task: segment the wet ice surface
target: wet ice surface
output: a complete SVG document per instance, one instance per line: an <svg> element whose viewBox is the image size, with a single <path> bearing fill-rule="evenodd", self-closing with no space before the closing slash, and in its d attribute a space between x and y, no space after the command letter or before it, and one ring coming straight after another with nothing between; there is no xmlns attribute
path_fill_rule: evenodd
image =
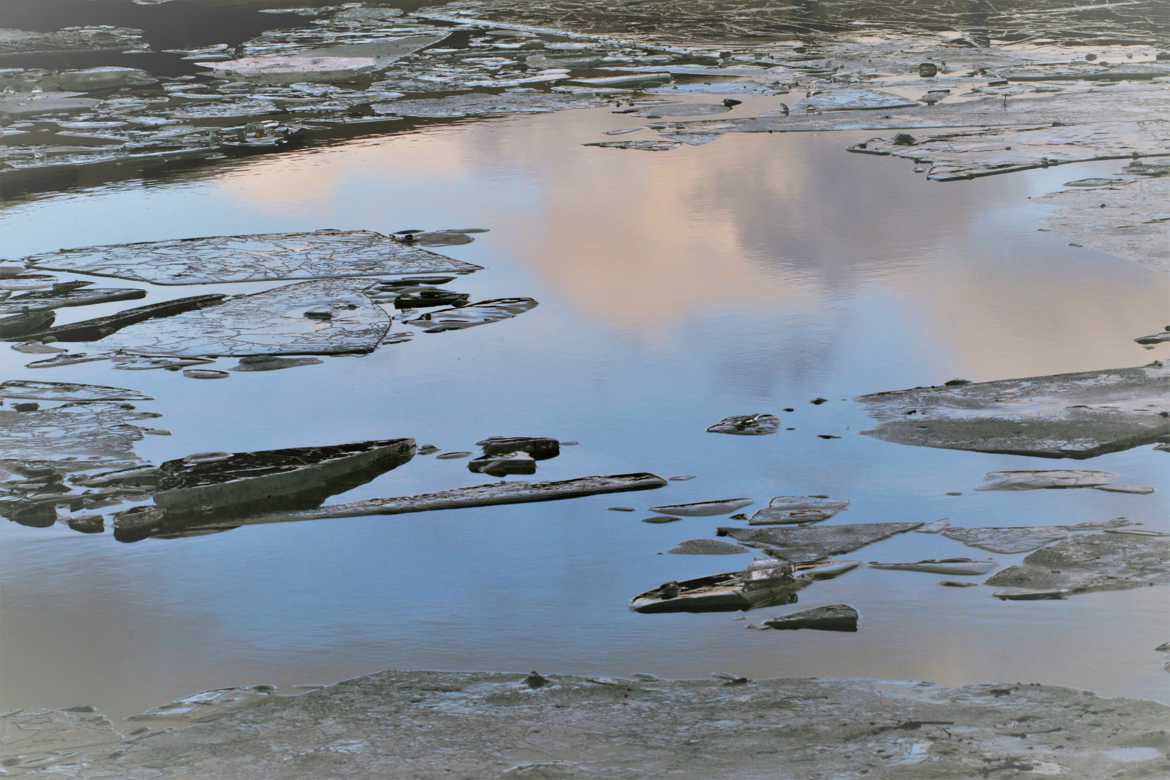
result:
<svg viewBox="0 0 1170 780"><path fill-rule="evenodd" d="M476 301L528 296L541 303L522 316L280 371L239 372L220 382L198 382L169 371L118 371L107 362L25 370L37 356L0 348L4 379L84 382L138 390L158 400L135 403L174 434L138 441L134 452L153 462L198 452L251 450L405 436L455 452L493 435L543 435L581 442L540 465L540 481L647 470L697 478L617 499L640 512L609 512L614 496L541 504L248 527L210 536L120 544L107 535L5 524L0 530L0 708L89 704L120 717L196 691L254 682L288 685L327 681L387 667L528 670L699 677L718 670L758 677L814 675L930 679L945 683L1024 679L1149 698L1169 699L1157 647L1170 631L1163 587L1083 595L1069 601L1002 603L987 588L939 588L943 575L857 570L802 590L798 609L846 602L866 615L859 634L746 632L734 615L636 615L625 607L631 596L663 583L735 569L721 558L659 554L739 521L690 516L666 525L641 523L651 507L750 495L759 509L775 496L829 495L850 507L821 525L949 520L956 526L1064 524L1127 517L1167 531L1167 456L1148 446L1075 463L1157 489L1151 496L1084 490L978 491L988 471L1067 467L1069 462L903 446L857 435L874 424L852 397L909 386L1138 365L1166 354L1131 341L1165 324L1166 277L1036 231L1044 210L1026 200L1072 179L1111 176L1124 164L1100 163L946 185L908 177L899 162L843 152L865 135L803 136L732 135L666 156L624 154L580 145L645 121L603 109L434 128L404 136L240 162L200 176L39 199L0 211L0 253L11 259L71 246L264 232L482 225L492 231L442 252L486 269L443 285ZM330 504L484 483L461 461L422 456ZM909 561L984 555L945 536L910 532L857 551L863 560ZM716 419L767 410L782 420L776 436L716 436L705 431ZM146 288L148 303L198 294L262 292L280 282ZM117 303L58 311L59 325L128 308ZM765 609L749 617L757 623L786 610ZM1005 567L1024 556L995 555ZM235 357L207 367L234 369Z"/></svg>

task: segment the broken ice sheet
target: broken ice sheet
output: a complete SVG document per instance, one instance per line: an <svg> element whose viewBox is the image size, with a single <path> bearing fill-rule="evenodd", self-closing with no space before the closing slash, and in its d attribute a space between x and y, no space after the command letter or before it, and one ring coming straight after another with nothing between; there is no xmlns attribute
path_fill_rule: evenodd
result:
<svg viewBox="0 0 1170 780"><path fill-rule="evenodd" d="M722 78L710 81L688 82L674 84L669 86L655 87L644 90L649 94L664 96L683 94L742 95L777 95L787 91L787 85L771 85L749 79L731 79Z"/></svg>
<svg viewBox="0 0 1170 780"><path fill-rule="evenodd" d="M144 33L142 29L105 25L89 26L72 26L49 32L37 32L15 29L0 29L0 54L39 54L69 52L126 51L148 51L150 47L143 38Z"/></svg>
<svg viewBox="0 0 1170 780"><path fill-rule="evenodd" d="M372 108L377 115L411 118L457 118L491 116L502 116L521 113L545 113L575 108L590 108L603 105L604 100L595 96L516 89L499 94L479 93L464 93L435 98L400 100L373 104Z"/></svg>
<svg viewBox="0 0 1170 780"><path fill-rule="evenodd" d="M892 536L919 528L923 523L912 522L908 523L878 523L843 525L806 526L791 528L761 528L721 527L717 529L718 536L728 536L748 546L763 549L772 556L796 563L821 560L832 555L847 553Z"/></svg>
<svg viewBox="0 0 1170 780"><path fill-rule="evenodd" d="M848 508L848 501L812 496L782 496L773 498L767 507L754 513L748 523L752 525L787 524L800 524L824 521L830 519L840 512Z"/></svg>
<svg viewBox="0 0 1170 780"><path fill-rule="evenodd" d="M583 144L587 146L608 149L632 150L656 152L670 151L680 146L682 142L653 139L639 139L633 140L595 142Z"/></svg>
<svg viewBox="0 0 1170 780"><path fill-rule="evenodd" d="M1170 368L1158 362L1148 366L973 383L958 386L917 388L866 395L859 398L881 425L865 434L900 444L1056 458L1082 459L1152 443L1170 434Z"/></svg>
<svg viewBox="0 0 1170 780"><path fill-rule="evenodd" d="M230 298L220 305L129 326L100 342L103 349L134 354L186 357L368 353L376 348L390 327L390 316L362 292L369 283L352 278L297 283L254 294Z"/></svg>
<svg viewBox="0 0 1170 780"><path fill-rule="evenodd" d="M165 462L155 468L139 468L98 474L77 482L88 488L113 496L136 491L151 494L154 505L144 504L118 513L115 517L116 537L121 541L136 541L150 535L181 533L194 523L230 521L242 514L316 508L328 497L353 489L411 460L417 451L414 439L400 438L238 453L203 453Z"/></svg>
<svg viewBox="0 0 1170 780"><path fill-rule="evenodd" d="M1114 530L1123 528L1128 524L1123 518L1101 522L1089 522L1071 525L1045 526L986 527L977 528L945 527L941 530L942 535L971 547L1001 554L1015 554L1033 551L1050 544L1064 540L1080 532L1095 530Z"/></svg>
<svg viewBox="0 0 1170 780"><path fill-rule="evenodd" d="M689 539L679 543L669 550L668 554L685 555L715 555L742 554L750 552L749 548L743 546L717 540L705 539Z"/></svg>
<svg viewBox="0 0 1170 780"><path fill-rule="evenodd" d="M1170 583L1170 538L1104 533L1071 537L1029 554L1021 564L1004 569L989 579L985 584L1038 591L1060 590L1070 593L1126 589Z"/></svg>
<svg viewBox="0 0 1170 780"><path fill-rule="evenodd" d="M890 93L875 90L846 88L848 89L833 89L812 94L798 104L799 109L809 107L822 111L865 110L891 109L913 107L916 102Z"/></svg>
<svg viewBox="0 0 1170 780"><path fill-rule="evenodd" d="M1078 125L1055 122L1027 127L988 127L953 130L903 142L897 137L872 139L852 147L850 151L907 158L930 165L928 178L939 181L959 180L1063 164L1166 154L1170 137L1170 129L1164 121L1151 118L1144 121L1107 121ZM1052 108L1037 104L1038 111Z"/></svg>
<svg viewBox="0 0 1170 780"><path fill-rule="evenodd" d="M176 299L122 310L113 314L80 321L54 327L28 335L28 338L36 338L48 341L69 342L84 342L97 341L133 324L157 318L164 318L185 312L216 305L227 297L222 294L207 294Z"/></svg>
<svg viewBox="0 0 1170 780"><path fill-rule="evenodd" d="M129 279L165 285L180 285L429 273L468 273L481 268L371 231L320 230L302 233L281 233L210 237L67 249L25 258L32 267Z"/></svg>
<svg viewBox="0 0 1170 780"><path fill-rule="evenodd" d="M700 517L726 515L752 504L754 500L747 498L732 498L730 499L704 501L681 504L663 505L651 507L651 511L662 514L684 517Z"/></svg>
<svg viewBox="0 0 1170 780"><path fill-rule="evenodd" d="M146 296L146 291L133 288L89 288L61 285L45 290L34 290L9 297L0 302L0 316L19 313L25 310L42 310L93 305L104 303L139 299Z"/></svg>
<svg viewBox="0 0 1170 780"><path fill-rule="evenodd" d="M702 116L724 114L731 108L721 103L705 103L677 102L669 103L653 104L639 107L634 115L646 118Z"/></svg>
<svg viewBox="0 0 1170 780"><path fill-rule="evenodd" d="M70 493L62 481L70 475L97 469L107 470L133 467L143 463L133 452L135 443L142 439L147 430L137 423L156 418L157 414L140 411L124 401L69 402L55 407L23 411L0 409L0 429L5 433L0 439L0 515L37 525L51 525L55 520L54 497ZM70 391L77 397L118 395L116 388L73 386Z"/></svg>
<svg viewBox="0 0 1170 780"><path fill-rule="evenodd" d="M0 399L25 399L67 402L116 401L147 401L152 399L138 391L106 386L77 384L72 383L19 380L8 380L0 384Z"/></svg>
<svg viewBox="0 0 1170 780"><path fill-rule="evenodd" d="M774 415L766 413L757 413L749 415L737 415L727 417L707 428L708 432L736 435L765 435L774 434L779 430L780 419Z"/></svg>
<svg viewBox="0 0 1170 780"><path fill-rule="evenodd" d="M1045 225L1063 237L1078 244L1131 260L1163 272L1170 270L1170 179L1162 173L1127 181L1119 181L1107 191L1075 187L1043 196L1040 201L1057 207L1049 211ZM1139 340L1139 344L1170 340L1170 332L1146 337L1155 341ZM1132 165L1127 170L1143 171L1145 167ZM1169 143L1162 149L1170 149Z"/></svg>
<svg viewBox="0 0 1170 780"><path fill-rule="evenodd" d="M405 322L421 328L428 333L435 333L472 327L511 318L535 308L539 304L532 298L502 298L475 302L466 306L437 310Z"/></svg>
<svg viewBox="0 0 1170 780"><path fill-rule="evenodd" d="M1059 489L1103 486L1115 481L1119 476L1109 472L1094 470L1062 469L1050 470L1013 470L989 472L985 478L985 483L978 490L995 491Z"/></svg>
<svg viewBox="0 0 1170 780"><path fill-rule="evenodd" d="M285 357L263 355L259 356L248 356L240 358L239 363L230 370L238 372L263 372L310 365L319 365L322 361L313 357Z"/></svg>
<svg viewBox="0 0 1170 780"><path fill-rule="evenodd" d="M391 515L419 512L562 500L612 493L658 489L668 484L660 477L646 472L603 476L594 476L550 482L504 481L419 495L369 499L355 502L322 506L318 508L286 511L277 510L264 514L249 514L221 524L210 519L206 524L187 526L186 532L214 531L241 525L277 523L364 516Z"/></svg>
<svg viewBox="0 0 1170 780"><path fill-rule="evenodd" d="M232 60L198 63L221 78L237 78L269 84L289 84L303 82L349 82L385 69L400 59L444 40L448 34L421 34L374 42L310 49L299 53L283 55L277 54L246 57Z"/></svg>

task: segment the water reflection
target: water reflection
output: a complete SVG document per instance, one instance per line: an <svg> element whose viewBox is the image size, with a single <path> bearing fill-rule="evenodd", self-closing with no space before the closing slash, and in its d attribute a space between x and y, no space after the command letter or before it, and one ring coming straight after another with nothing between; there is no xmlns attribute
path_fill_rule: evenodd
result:
<svg viewBox="0 0 1170 780"><path fill-rule="evenodd" d="M731 496L830 495L851 501L840 522L927 521L947 516L957 525L1069 523L1124 515L1166 527L1166 455L1142 449L1096 458L1092 465L1159 488L1151 497L1060 490L1021 494L971 492L990 469L1027 467L1028 459L894 446L854 435L872 423L847 399L859 393L963 376L978 379L1138 364L1151 357L1130 340L1160 324L1169 290L1164 278L1036 232L1038 210L1025 199L1101 165L946 185L919 181L897 162L847 155L848 136L738 136L666 156L580 147L628 121L602 110L484 123L249 162L207 178L108 189L84 198L50 198L0 211L2 252L11 258L71 245L318 228L489 227L474 243L444 251L487 268L450 286L473 297L533 296L541 306L512 321L385 346L371 355L200 384L166 371L112 371L108 364L83 364L46 374L23 368L30 356L0 350L5 376L62 379L132 388L151 395L174 435L139 442L137 453L155 463L201 451L245 451L405 436L453 450L495 434L540 434L582 441L541 466L541 480L638 470L699 476L629 502L637 508ZM194 690L255 681L293 684L335 679L381 667L519 669L701 676L720 670L755 675L923 677L947 683L1023 679L1091 687L1106 693L1154 696L1165 674L1148 652L1168 631L1163 590L1102 594L1055 604L1004 606L979 589L938 588L932 575L858 570L804 591L806 605L846 601L863 611L863 629L855 636L756 636L726 615L632 615L627 600L653 586L736 568L705 556L657 555L684 539L710 537L720 519L647 526L638 514L606 512L614 500L598 496L571 502L245 528L211 536L125 546L65 529L0 528L0 708L87 703L124 715ZM418 457L326 502L418 493L481 483L462 462ZM913 560L969 554L960 543L912 532L865 549L866 560ZM729 414L777 412L789 429L768 437L721 437L704 429ZM224 285L149 291L148 300L243 289Z"/></svg>

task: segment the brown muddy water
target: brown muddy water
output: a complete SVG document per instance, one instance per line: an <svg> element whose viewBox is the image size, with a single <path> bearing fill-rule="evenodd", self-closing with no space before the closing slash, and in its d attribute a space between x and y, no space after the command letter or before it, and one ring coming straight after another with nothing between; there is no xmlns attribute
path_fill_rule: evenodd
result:
<svg viewBox="0 0 1170 780"><path fill-rule="evenodd" d="M31 355L0 349L3 377L109 384L148 392L170 437L148 437L137 450L152 462L202 451L237 451L405 436L449 450L470 450L485 436L531 434L581 442L540 465L539 480L643 470L697 477L656 491L542 504L238 528L217 535L122 544L111 536L7 524L0 528L0 709L90 704L117 718L194 691L252 682L323 683L383 668L528 671L701 677L718 671L760 677L810 676L927 679L950 685L979 681L1034 681L1170 702L1169 679L1154 647L1170 638L1166 587L1099 594L1052 602L999 603L987 588L943 589L931 574L860 570L802 591L800 606L847 602L863 613L859 633L745 631L745 625L781 613L640 615L626 609L631 596L661 583L741 568L751 557L663 555L679 540L710 537L726 518L690 518L668 525L642 524L651 505L738 496L826 494L853 502L833 523L938 520L974 526L1074 523L1122 516L1168 531L1169 459L1149 446L1081 462L1157 488L1153 496L1084 491L974 492L988 470L1070 465L1018 457L902 447L858 435L873 424L851 399L862 393L962 378L977 380L1143 364L1168 352L1143 350L1131 340L1166 324L1167 278L1039 231L1043 208L1028 201L1066 181L1115 171L1117 163L1071 166L955 184L925 183L901 162L845 154L858 135L727 136L712 144L659 155L582 147L638 120L598 110L419 128L407 134L249 160L186 178L111 186L9 204L0 211L0 256L14 258L64 247L205 235L335 228L488 227L469 245L440 250L486 268L447 286L481 298L531 295L541 306L511 321L385 346L369 356L325 359L322 365L201 382L165 371L113 371L107 362L30 371ZM463 461L421 457L330 503L480 484ZM940 536L910 533L846 556L868 561L982 555ZM704 429L726 415L779 412L786 430L767 437L718 436ZM217 289L240 293L273 285L150 289L149 302ZM62 311L67 322L121 309L121 305Z"/></svg>

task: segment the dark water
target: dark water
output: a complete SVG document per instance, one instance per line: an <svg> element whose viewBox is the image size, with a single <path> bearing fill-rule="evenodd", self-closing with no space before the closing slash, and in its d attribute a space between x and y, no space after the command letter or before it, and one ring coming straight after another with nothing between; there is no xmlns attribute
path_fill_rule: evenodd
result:
<svg viewBox="0 0 1170 780"><path fill-rule="evenodd" d="M40 371L22 368L31 356L0 351L4 376L111 384L149 392L171 437L148 437L139 451L152 461L207 450L244 450L400 436L459 450L488 435L539 434L581 441L540 467L539 479L645 470L698 477L655 492L521 506L244 528L213 536L127 545L66 529L0 528L0 708L88 703L120 717L192 691L248 682L315 683L385 668L529 670L614 674L646 671L673 678L729 671L752 676L865 676L963 682L1022 679L1170 701L1156 646L1170 637L1165 588L1090 595L1063 602L1006 604L985 589L948 590L933 575L862 570L802 592L801 606L846 601L864 614L860 634L749 632L736 614L640 616L625 608L630 596L665 581L736 569L749 558L659 555L681 539L710 537L722 517L655 526L605 509L737 496L827 494L854 502L835 522L930 521L945 517L962 526L1101 521L1118 515L1167 528L1167 455L1143 448L1087 462L1159 489L1149 497L1086 491L973 493L987 470L1037 466L1025 458L900 447L857 435L870 424L852 398L859 393L964 378L975 380L1141 364L1156 356L1131 341L1163 324L1170 288L1165 277L1037 231L1043 211L1027 199L1073 179L1113 170L1113 164L1060 168L957 184L926 183L898 162L844 153L853 136L728 136L713 144L659 155L581 147L634 120L598 110L456 126L250 161L194 180L116 186L13 205L0 213L0 255L12 258L65 246L214 234L323 228L487 227L474 244L443 250L487 268L450 286L482 297L533 296L542 305L513 321L386 346L366 358L334 358L316 366L201 383L169 372L116 372L103 363ZM479 484L463 462L421 457L336 501ZM974 553L937 535L906 534L854 554L864 560L901 560ZM786 432L762 438L716 436L703 430L722 416L788 408ZM203 291L153 288L147 302Z"/></svg>

